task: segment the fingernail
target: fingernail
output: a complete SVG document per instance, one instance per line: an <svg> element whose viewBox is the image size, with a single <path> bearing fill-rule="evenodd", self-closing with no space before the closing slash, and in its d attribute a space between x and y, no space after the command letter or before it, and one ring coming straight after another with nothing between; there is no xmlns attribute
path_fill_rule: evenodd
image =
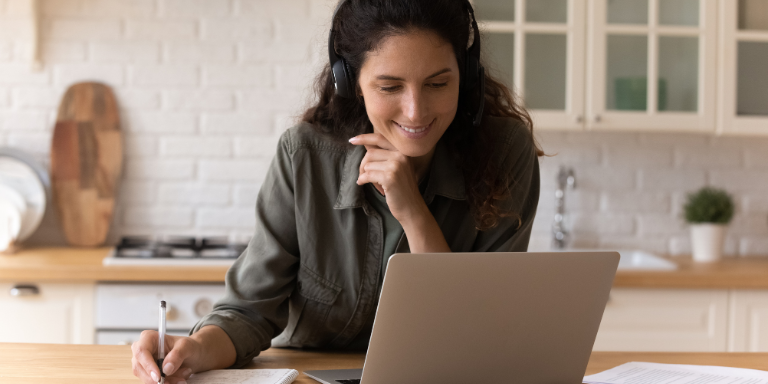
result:
<svg viewBox="0 0 768 384"><path fill-rule="evenodd" d="M182 376L187 377L191 374L191 368L188 368L183 371Z"/></svg>
<svg viewBox="0 0 768 384"><path fill-rule="evenodd" d="M349 142L353 143L357 141L358 140L357 136L355 137L353 137L349 139Z"/></svg>
<svg viewBox="0 0 768 384"><path fill-rule="evenodd" d="M155 382L159 381L157 374L153 371L151 371L150 374L152 378Z"/></svg>
<svg viewBox="0 0 768 384"><path fill-rule="evenodd" d="M178 384L187 384L187 382L183 380L178 382L176 383Z"/></svg>
<svg viewBox="0 0 768 384"><path fill-rule="evenodd" d="M167 375L173 374L175 366L171 363L167 363L169 364L165 364L163 368L163 372Z"/></svg>

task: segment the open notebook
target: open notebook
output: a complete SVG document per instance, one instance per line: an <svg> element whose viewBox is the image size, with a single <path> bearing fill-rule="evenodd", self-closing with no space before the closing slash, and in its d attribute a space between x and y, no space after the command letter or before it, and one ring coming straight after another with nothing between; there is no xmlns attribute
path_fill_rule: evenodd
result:
<svg viewBox="0 0 768 384"><path fill-rule="evenodd" d="M190 384L291 384L298 376L298 371L291 369L240 369L238 370L215 370L194 374L186 381Z"/></svg>

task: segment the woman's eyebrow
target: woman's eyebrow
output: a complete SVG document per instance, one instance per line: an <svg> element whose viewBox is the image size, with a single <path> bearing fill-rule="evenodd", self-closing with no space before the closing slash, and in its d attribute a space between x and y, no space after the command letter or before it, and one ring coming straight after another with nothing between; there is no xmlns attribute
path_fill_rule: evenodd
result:
<svg viewBox="0 0 768 384"><path fill-rule="evenodd" d="M386 75L380 75L375 78L378 80L387 80L400 81L404 81L404 79L398 77ZM444 73L449 72L452 70L449 68L445 68L441 70L440 70L433 74L427 77L426 79L429 79L437 76Z"/></svg>

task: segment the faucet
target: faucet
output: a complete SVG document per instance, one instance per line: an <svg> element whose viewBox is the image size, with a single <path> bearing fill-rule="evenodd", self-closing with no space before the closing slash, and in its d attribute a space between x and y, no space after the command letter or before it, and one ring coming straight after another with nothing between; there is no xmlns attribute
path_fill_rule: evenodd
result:
<svg viewBox="0 0 768 384"><path fill-rule="evenodd" d="M575 189L576 185L573 168L561 166L557 175L557 188L555 192L555 203L556 211L552 228L553 240L553 247L556 249L563 249L567 247L569 238L569 234L564 225L565 213L565 193L567 189Z"/></svg>

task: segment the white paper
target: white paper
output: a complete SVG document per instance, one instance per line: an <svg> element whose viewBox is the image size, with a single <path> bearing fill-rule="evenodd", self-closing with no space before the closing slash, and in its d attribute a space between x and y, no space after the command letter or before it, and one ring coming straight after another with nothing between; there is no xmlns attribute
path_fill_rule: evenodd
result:
<svg viewBox="0 0 768 384"><path fill-rule="evenodd" d="M215 370L194 374L186 381L190 384L288 384L293 382L298 375L298 371L291 369L243 369L233 370Z"/></svg>
<svg viewBox="0 0 768 384"><path fill-rule="evenodd" d="M712 366L682 365L636 362L630 362L603 372L584 377L584 383L595 384L768 384L768 372L748 369Z"/></svg>

